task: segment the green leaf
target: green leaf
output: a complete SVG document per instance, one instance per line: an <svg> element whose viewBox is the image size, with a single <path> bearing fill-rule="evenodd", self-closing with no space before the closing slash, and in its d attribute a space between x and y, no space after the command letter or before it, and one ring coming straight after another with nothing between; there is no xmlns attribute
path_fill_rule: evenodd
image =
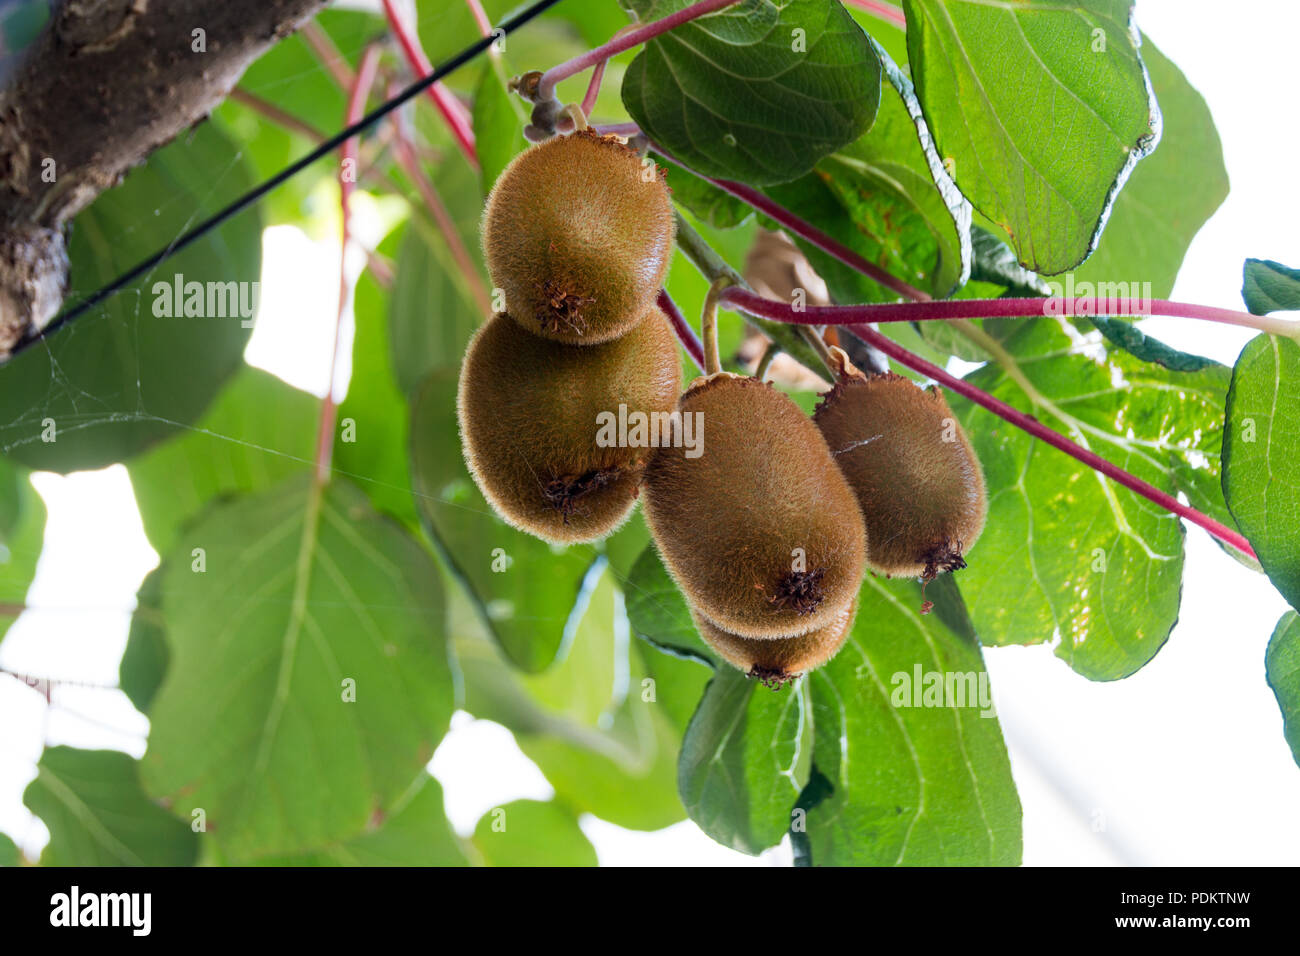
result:
<svg viewBox="0 0 1300 956"><path fill-rule="evenodd" d="M244 328L240 304L253 305L260 270L261 222L255 210L241 213L82 317L40 347L27 349L0 368L0 443L7 455L31 467L62 472L95 468L127 458L199 418L227 379L239 368L251 328ZM253 180L235 145L212 124L200 124L130 172L123 184L104 193L74 220L69 247L71 289L66 304L74 304L177 238L187 228L253 186ZM205 283L204 316L158 316L155 311L171 304L177 276L186 284Z"/></svg>
<svg viewBox="0 0 1300 956"><path fill-rule="evenodd" d="M717 843L754 856L779 842L791 824L791 812L810 775L813 742L812 701L805 679L774 693L732 668L722 667L715 673L683 740L679 769L682 798L692 819Z"/></svg>
<svg viewBox="0 0 1300 956"><path fill-rule="evenodd" d="M817 160L856 139L871 125L879 102L879 63L859 26L835 0L747 0L740 4L688 22L648 42L628 68L622 87L623 104L645 134L694 170L704 175L763 185L789 181L808 173ZM657 20L687 6L691 0L621 0L642 23Z"/></svg>
<svg viewBox="0 0 1300 956"><path fill-rule="evenodd" d="M0 642L21 611L43 547L46 513L43 501L29 482L26 470L15 466L6 459L0 457Z"/></svg>
<svg viewBox="0 0 1300 956"><path fill-rule="evenodd" d="M1290 268L1270 260L1247 259L1245 263L1242 294L1250 313L1261 315L1276 311L1291 311L1300 310L1300 270Z"/></svg>
<svg viewBox="0 0 1300 956"><path fill-rule="evenodd" d="M1123 349L1142 361L1154 363L1175 372L1195 372L1206 368L1221 367L1219 363L1204 357L1179 351L1145 334L1129 322L1102 316L1095 316L1088 319L1103 335L1108 342Z"/></svg>
<svg viewBox="0 0 1300 956"><path fill-rule="evenodd" d="M988 522L959 579L978 633L986 645L1027 644L1057 641L1056 653L1090 680L1110 680L1128 676L1147 663L1163 644L1178 616L1183 561L1183 528L1175 516L965 400L954 399L953 408L973 442L984 469L989 500ZM1079 349L1076 334L1053 318L1025 320L999 349L998 361L971 374L967 380L1170 494L1185 493L1193 507L1227 518L1218 483L1222 419L1228 381L1227 369L1214 364L1192 372L1177 372L1141 361L1123 350Z"/></svg>
<svg viewBox="0 0 1300 956"><path fill-rule="evenodd" d="M516 154L527 148L528 144L522 131L528 119L520 98L510 93L506 87L507 78L498 57L489 57L485 63L473 102L473 129L481 171L481 186L483 195L488 195L501 172L507 167Z"/></svg>
<svg viewBox="0 0 1300 956"><path fill-rule="evenodd" d="M389 293L388 325L392 363L401 391L410 396L428 373L434 370L458 367L470 336L484 320L467 282L444 240L421 218L413 218L403 237L395 270L395 281ZM482 211L482 199L467 167L455 164L439 175L438 188L457 223L462 240L471 254L479 248L478 221Z"/></svg>
<svg viewBox="0 0 1300 956"><path fill-rule="evenodd" d="M941 154L951 162L957 184L977 208L1007 232L1023 264L1039 273L1056 274L1080 264L1095 248L1112 202L1136 163L1159 139L1160 118L1137 47L1137 32L1131 27L1132 0L1049 0L1033 4L992 4L975 0L905 0L910 65L919 98Z"/></svg>
<svg viewBox="0 0 1300 956"><path fill-rule="evenodd" d="M390 313L389 293L368 267L359 277L354 292L355 333L352 352L352 372L347 393L338 410L339 427L334 445L333 460L336 473L358 482L378 511L395 517L413 530L418 528L409 464L409 402L398 385L392 359L388 326ZM378 247L379 254L392 257L402 246L408 223L395 228Z"/></svg>
<svg viewBox="0 0 1300 956"><path fill-rule="evenodd" d="M1041 277L1020 265L1013 250L993 233L979 226L972 226L973 259L970 279L974 282L1000 285L1009 293L1026 297L1050 295L1051 289Z"/></svg>
<svg viewBox="0 0 1300 956"><path fill-rule="evenodd" d="M1266 654L1266 674L1268 682L1276 697L1283 716L1285 737L1289 744L1296 762L1300 765L1300 616L1294 611L1288 611L1281 618L1270 640Z"/></svg>
<svg viewBox="0 0 1300 956"><path fill-rule="evenodd" d="M598 865L595 849L580 828L572 812L558 803L532 800L517 800L487 812L477 825L472 841L486 865L517 867L581 867Z"/></svg>
<svg viewBox="0 0 1300 956"><path fill-rule="evenodd" d="M1300 344L1291 339L1259 335L1245 346L1232 372L1223 445L1223 492L1237 526L1251 543L1272 583L1293 607L1300 608L1300 482L1295 465L1300 456Z"/></svg>
<svg viewBox="0 0 1300 956"><path fill-rule="evenodd" d="M194 428L172 438L133 460L128 468L149 543L160 553L168 552L175 540L181 525L216 497L264 490L286 478L307 473L313 466L314 442L320 410L320 400L253 366L242 366Z"/></svg>
<svg viewBox="0 0 1300 956"><path fill-rule="evenodd" d="M799 838L815 865L1017 865L1021 856L1021 810L990 692L978 642L949 628L939 613L920 616L922 594L915 582L867 577L860 593L858 615L848 642L834 659L805 678L811 690L817 734L814 749L817 801L807 800L806 836ZM937 605L961 600L951 582L932 582L929 596ZM925 697L930 680L950 684L954 693Z"/></svg>
<svg viewBox="0 0 1300 956"><path fill-rule="evenodd" d="M784 207L811 222L887 272L937 298L946 297L967 280L971 265L971 208L943 168L907 75L872 41L887 78L875 122L861 137L820 161L812 173L795 182L767 189L768 194ZM837 302L895 301L898 295L802 240L797 241Z"/></svg>
<svg viewBox="0 0 1300 956"><path fill-rule="evenodd" d="M387 816L374 819L362 835L298 856L259 859L256 863L262 866L285 866L412 867L423 866L456 867L469 865L460 842L452 831L445 816L442 790L437 781L422 771L414 782L394 804Z"/></svg>
<svg viewBox="0 0 1300 956"><path fill-rule="evenodd" d="M23 860L22 855L14 841L6 834L0 832L0 867L16 867L22 864Z"/></svg>
<svg viewBox="0 0 1300 956"><path fill-rule="evenodd" d="M437 571L422 548L371 509L359 490L340 482L326 488L298 479L261 494L213 507L186 530L163 563L163 622L171 655L167 676L152 705L150 738L141 773L147 790L182 814L202 806L214 835L233 861L302 852L359 835L377 811L388 812L430 756L447 728L454 702L442 627L443 606ZM203 571L198 572L193 548L202 548Z"/></svg>
<svg viewBox="0 0 1300 956"><path fill-rule="evenodd" d="M187 823L177 820L145 795L140 786L137 761L118 751L92 751L63 747L46 748L38 765L36 777L24 792L23 803L47 826L51 838L41 857L42 866L191 866L198 856L198 838Z"/></svg>
<svg viewBox="0 0 1300 956"><path fill-rule="evenodd" d="M531 673L543 670L555 660L563 641L566 625L596 553L590 546L554 547L511 527L495 515L467 472L460 446L456 416L457 373L453 370L433 372L414 400L411 422L411 471L417 508L445 563L468 590L493 637L515 665Z"/></svg>
<svg viewBox="0 0 1300 956"><path fill-rule="evenodd" d="M163 626L162 605L162 568L156 568L144 578L137 595L137 607L132 617L127 643L119 668L119 683L122 690L141 713L147 714L166 673L170 657Z"/></svg>
<svg viewBox="0 0 1300 956"><path fill-rule="evenodd" d="M1163 130L1158 148L1138 164L1115 200L1105 230L1095 252L1075 273L1076 280L1130 282L1135 297L1140 282L1150 282L1149 298L1168 298L1192 239L1228 196L1229 186L1220 140L1207 104L1179 70L1144 35L1141 50L1163 118Z"/></svg>
<svg viewBox="0 0 1300 956"><path fill-rule="evenodd" d="M719 658L699 635L685 601L654 547L647 547L636 561L626 585L628 618L634 634L665 652L702 662L712 667L718 664Z"/></svg>

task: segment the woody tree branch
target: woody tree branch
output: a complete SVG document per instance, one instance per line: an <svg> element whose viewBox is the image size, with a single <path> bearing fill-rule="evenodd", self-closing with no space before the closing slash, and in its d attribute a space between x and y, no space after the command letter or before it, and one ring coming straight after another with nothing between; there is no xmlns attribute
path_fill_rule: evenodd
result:
<svg viewBox="0 0 1300 956"><path fill-rule="evenodd" d="M268 48L294 31L326 4L325 0L69 0L58 7L45 31L0 94L0 358L25 336L41 329L58 312L68 282L64 226L101 192L119 183L128 170L206 115L228 95L247 66Z"/></svg>

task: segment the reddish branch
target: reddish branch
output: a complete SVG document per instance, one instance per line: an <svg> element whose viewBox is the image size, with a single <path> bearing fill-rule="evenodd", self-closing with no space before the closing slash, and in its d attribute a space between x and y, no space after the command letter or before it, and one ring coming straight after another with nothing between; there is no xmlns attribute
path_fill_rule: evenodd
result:
<svg viewBox="0 0 1300 956"><path fill-rule="evenodd" d="M701 0L663 18L640 27L621 31L608 42L587 52L555 66L543 73L538 84L536 96L537 102L553 99L556 85L567 78L599 64L618 54L648 41L686 22L717 11L738 2L738 0Z"/></svg>
<svg viewBox="0 0 1300 956"><path fill-rule="evenodd" d="M660 308L669 319L683 347L702 372L705 367L705 358L702 344L678 307L669 295L666 289L660 289L657 301Z"/></svg>
<svg viewBox="0 0 1300 956"><path fill-rule="evenodd" d="M342 227L339 297L327 389L322 405L315 458L317 483L324 485L329 479L337 411L334 393L340 332L349 292L346 270L347 254L351 237L350 218L350 205L358 173L359 137L354 136L343 144L339 175ZM367 96L374 83L378 66L380 49L370 45L365 50L349 91L344 122L345 127L357 122L364 113Z"/></svg>
<svg viewBox="0 0 1300 956"><path fill-rule="evenodd" d="M846 0L847 4L862 10L884 21L892 24L900 28L906 28L906 20L903 10L892 4L878 0Z"/></svg>
<svg viewBox="0 0 1300 956"><path fill-rule="evenodd" d="M447 124L461 150L476 170L479 166L473 132L469 117L463 106L440 81L429 87L427 93ZM417 39L397 13L392 0L383 0L383 5L391 28L396 37L413 72L420 78L427 77L432 71L432 67Z"/></svg>

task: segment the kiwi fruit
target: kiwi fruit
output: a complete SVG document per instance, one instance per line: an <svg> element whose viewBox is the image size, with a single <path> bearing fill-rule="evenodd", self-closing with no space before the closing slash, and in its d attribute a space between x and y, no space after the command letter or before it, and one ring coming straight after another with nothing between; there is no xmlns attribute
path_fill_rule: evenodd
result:
<svg viewBox="0 0 1300 956"><path fill-rule="evenodd" d="M674 245L674 218L663 171L649 167L651 175L644 175L641 156L618 139L585 130L543 141L518 155L498 179L488 199L482 226L482 242L493 283L504 292L505 309L519 324L536 335L568 344L600 344L630 331L650 307L665 279Z"/></svg>
<svg viewBox="0 0 1300 956"><path fill-rule="evenodd" d="M756 639L740 637L723 630L695 611L693 617L701 637L726 661L746 674L774 689L827 662L842 647L850 632L857 605L856 599L823 626L796 637L769 639Z"/></svg>
<svg viewBox="0 0 1300 956"><path fill-rule="evenodd" d="M867 565L880 574L932 580L939 573L966 567L963 554L974 545L985 523L987 504L982 468L968 439L938 388L923 389L905 377L890 373L866 375L851 365L843 351L833 348L838 383L822 398L813 418L856 495L867 531Z"/></svg>
<svg viewBox="0 0 1300 956"><path fill-rule="evenodd" d="M663 560L692 607L724 631L746 638L792 637L828 626L856 596L863 575L866 534L856 500L819 431L789 397L754 378L720 372L696 380L677 403L682 416L674 427L696 426L696 456L683 440L658 449L644 470L644 513Z"/></svg>
<svg viewBox="0 0 1300 956"><path fill-rule="evenodd" d="M602 412L617 416L623 404L628 414L672 411L680 385L680 368L674 335L667 319L653 306L626 335L601 345L577 348L532 335L506 313L493 315L473 336L463 361L458 394L458 420L468 469L489 502L508 523L553 543L593 541L610 532L626 518L634 504L644 464L652 447L602 447L598 442Z"/></svg>

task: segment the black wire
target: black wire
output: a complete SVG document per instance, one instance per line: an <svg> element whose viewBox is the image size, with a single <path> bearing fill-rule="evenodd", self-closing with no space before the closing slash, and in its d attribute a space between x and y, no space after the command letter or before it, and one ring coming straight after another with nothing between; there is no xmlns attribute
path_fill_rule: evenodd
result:
<svg viewBox="0 0 1300 956"><path fill-rule="evenodd" d="M539 0L520 13L504 22L492 32L433 70L429 75L414 82L399 94L327 140L298 160L240 197L169 244L54 318L36 335L21 341L11 352L10 359L36 343L44 340L63 327L227 220L256 202L273 189L370 126L444 77L482 53L503 34L509 34L556 4L561 0Z"/></svg>

